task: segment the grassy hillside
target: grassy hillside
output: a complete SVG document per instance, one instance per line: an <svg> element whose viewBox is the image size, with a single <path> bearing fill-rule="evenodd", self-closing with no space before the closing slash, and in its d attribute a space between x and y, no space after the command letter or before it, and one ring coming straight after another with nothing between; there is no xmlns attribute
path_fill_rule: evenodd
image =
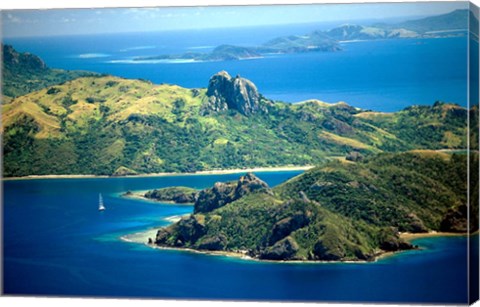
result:
<svg viewBox="0 0 480 307"><path fill-rule="evenodd" d="M417 151L398 154L384 154L374 155L362 162L347 162L333 161L322 164L272 189L251 174L243 177L237 182L223 184L217 183L213 188L202 191L195 204L195 214L159 231L155 240L157 245L194 248L202 250L245 251L252 257L275 260L369 260L382 251L408 249L413 247L400 239L397 232L456 231L466 231L467 220L464 208L467 193L466 170L466 155L440 153L429 151ZM472 161L478 169L478 154Z"/></svg>
<svg viewBox="0 0 480 307"><path fill-rule="evenodd" d="M466 148L465 134L467 110L455 105L437 103L431 107L412 107L401 112L384 114L365 112L342 103L328 104L317 101L308 101L292 105L261 98L262 108L247 117L233 108L206 113L202 111L209 102L205 89L187 89L172 85L155 85L146 81L125 79L109 76L91 76L77 79L43 89L17 98L2 106L2 128L4 151L4 176L54 174L113 174L119 168L124 167L136 173L166 172L187 172L211 169L315 164L331 156L344 156L353 150L365 155L386 151L398 151L416 149ZM53 155L59 158L52 161Z"/></svg>
<svg viewBox="0 0 480 307"><path fill-rule="evenodd" d="M214 169L316 164L328 158L347 156L361 158L378 152L394 152L415 149L466 149L467 110L456 105L438 102L431 106L413 106L396 113L384 113L366 112L343 103L327 104L315 99L291 105L272 101L260 94L252 82L238 76L233 78L226 72L217 73L207 83L208 89L188 89L166 84L156 85L144 80L131 80L108 76L95 75L77 78L82 72L58 72L66 78L50 78L56 71L49 69L41 59L32 54L16 52L11 46L4 45L4 95L26 94L15 98L9 97L2 106L2 123L1 130L4 152L4 176L56 174L85 174L120 175L159 172L189 172Z"/></svg>

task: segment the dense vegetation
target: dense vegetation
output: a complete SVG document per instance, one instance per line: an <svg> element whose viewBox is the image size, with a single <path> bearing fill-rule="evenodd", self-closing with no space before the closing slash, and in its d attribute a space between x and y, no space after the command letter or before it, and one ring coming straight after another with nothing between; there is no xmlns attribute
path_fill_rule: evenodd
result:
<svg viewBox="0 0 480 307"><path fill-rule="evenodd" d="M433 106L411 107L396 113L379 113L363 111L342 103L328 104L314 100L291 105L272 101L258 93L253 83L240 77L226 79L230 87L214 82L228 74L223 72L213 77L209 84L209 89L187 89L172 85L154 85L147 81L122 79L110 76L83 77L21 96L2 106L2 128L4 155L4 176L14 176L56 174L89 174L120 175L161 172L191 172L204 170L268 166L317 164L329 157L344 156L352 151L364 155L385 151L391 152L415 149L461 149L466 147L466 126L467 110L456 105L437 102Z"/></svg>
<svg viewBox="0 0 480 307"><path fill-rule="evenodd" d="M50 69L38 56L28 53L20 53L14 50L12 46L2 44L3 55L2 68L2 93L4 102L9 102L13 98L27 94L47 87L53 85L62 83L79 77L96 75L95 73L82 71L69 71L58 69Z"/></svg>
<svg viewBox="0 0 480 307"><path fill-rule="evenodd" d="M158 245L193 248L203 250L244 251L253 257L276 260L369 260L382 251L387 251L413 248L399 238L397 232L455 231L464 232L467 227L467 216L465 210L467 191L466 173L467 167L465 154L450 154L427 151L415 151L398 154L379 154L357 163L336 161L327 162L272 189L252 174L248 174L236 182L222 184L218 183L212 188L202 191L195 204L195 214L159 231L155 240ZM478 155L474 155L473 167L478 169ZM478 202L472 209L478 208Z"/></svg>

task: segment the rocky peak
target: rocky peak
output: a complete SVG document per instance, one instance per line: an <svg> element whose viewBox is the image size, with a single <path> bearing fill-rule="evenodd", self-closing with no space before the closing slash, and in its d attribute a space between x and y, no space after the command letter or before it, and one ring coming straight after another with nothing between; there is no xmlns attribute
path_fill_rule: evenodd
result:
<svg viewBox="0 0 480 307"><path fill-rule="evenodd" d="M39 70L43 70L47 69L45 62L37 56L29 53L20 53L15 50L11 45L2 45L3 57L3 64L12 68L19 68L37 71Z"/></svg>
<svg viewBox="0 0 480 307"><path fill-rule="evenodd" d="M256 176L252 173L251 174L250 172L245 175L240 177L240 178L237 183L237 186L235 190L235 196L237 199L241 197L246 194L257 191L263 189L269 191L269 187L268 184L263 181Z"/></svg>
<svg viewBox="0 0 480 307"><path fill-rule="evenodd" d="M265 191L265 193L271 194L272 192L267 184L252 173L248 173L242 177L236 182L229 182L225 183L219 182L215 183L213 187L202 190L199 194L194 206L194 213L203 213L210 212L216 209L224 206L242 197L247 194L261 190Z"/></svg>
<svg viewBox="0 0 480 307"><path fill-rule="evenodd" d="M233 78L226 71L222 71L212 76L210 80L207 91L207 100L204 104L202 109L204 114L228 110L236 110L242 114L248 116L260 111L267 111L266 107L260 102L260 95L254 83L238 75Z"/></svg>

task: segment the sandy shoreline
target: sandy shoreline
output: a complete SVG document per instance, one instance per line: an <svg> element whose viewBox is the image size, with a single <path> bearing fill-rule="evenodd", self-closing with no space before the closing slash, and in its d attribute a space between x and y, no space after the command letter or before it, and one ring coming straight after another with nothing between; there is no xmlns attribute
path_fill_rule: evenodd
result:
<svg viewBox="0 0 480 307"><path fill-rule="evenodd" d="M227 251L203 251L187 248L165 247L152 244L148 244L149 237L154 240L157 232L160 227L155 229L151 229L147 231L123 236L119 238L124 241L138 244L142 244L149 247L154 249L167 250L173 250L201 254L221 256L225 256L246 259L252 260L256 260L243 253L239 253Z"/></svg>
<svg viewBox="0 0 480 307"><path fill-rule="evenodd" d="M79 175L32 175L16 177L12 177L2 178L2 180L20 180L43 179L77 179L100 178L126 178L149 177L179 176L208 175L213 175L230 174L250 172L265 172L288 171L296 171L307 170L315 167L311 165L307 165L305 166L290 166L268 167L263 167L240 169L231 169L217 170L201 171L190 173L182 173L168 172L144 174L123 176L92 175L91 174Z"/></svg>
<svg viewBox="0 0 480 307"><path fill-rule="evenodd" d="M400 238L404 239L404 240L408 241L420 238L437 237L458 236L466 236L469 234L465 233L461 233L445 232L441 232L431 231L433 232L421 233L400 233Z"/></svg>

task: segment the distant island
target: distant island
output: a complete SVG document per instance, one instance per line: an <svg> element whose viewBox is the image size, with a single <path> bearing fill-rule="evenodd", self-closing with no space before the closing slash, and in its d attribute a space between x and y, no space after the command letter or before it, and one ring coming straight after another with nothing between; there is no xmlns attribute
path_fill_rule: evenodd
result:
<svg viewBox="0 0 480 307"><path fill-rule="evenodd" d="M342 50L340 43L344 41L417 38L434 38L464 36L468 33L466 28L469 11L465 9L455 11L445 14L393 24L379 23L370 26L346 24L326 31L314 31L307 34L278 37L268 41L259 46L247 46L221 45L206 53L196 52L189 52L181 54L167 54L155 56L137 57L132 60L139 62L146 61L177 60L198 61L223 61L249 59L257 58L272 54L284 54L314 52L332 52Z"/></svg>

